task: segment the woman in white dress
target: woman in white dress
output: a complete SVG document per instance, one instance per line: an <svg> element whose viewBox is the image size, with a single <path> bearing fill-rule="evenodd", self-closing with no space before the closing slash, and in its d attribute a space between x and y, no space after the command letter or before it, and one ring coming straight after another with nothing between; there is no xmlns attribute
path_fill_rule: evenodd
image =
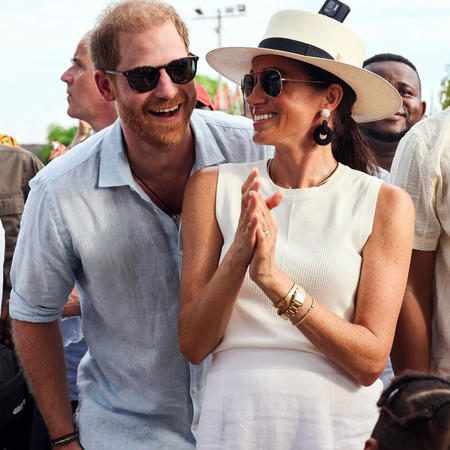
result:
<svg viewBox="0 0 450 450"><path fill-rule="evenodd" d="M388 359L405 288L412 246L414 213L407 193L368 174L375 172L372 155L362 139L355 121L378 120L396 113L402 102L396 90L381 77L361 69L365 48L360 38L341 23L320 15L292 9L274 14L259 48L221 48L208 53L208 63L232 81L240 82L253 118L255 143L273 145L276 151L272 160L248 164L225 165L201 170L192 176L185 191L182 225L184 249L179 326L180 349L190 362L197 364L213 353L212 367L207 380L197 444L199 449L362 449L378 417L376 403L383 387L379 377Z"/></svg>

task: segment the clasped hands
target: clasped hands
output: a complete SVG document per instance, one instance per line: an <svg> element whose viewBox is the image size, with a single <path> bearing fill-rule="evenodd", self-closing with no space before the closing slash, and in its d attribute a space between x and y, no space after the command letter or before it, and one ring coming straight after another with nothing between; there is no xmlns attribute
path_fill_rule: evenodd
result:
<svg viewBox="0 0 450 450"><path fill-rule="evenodd" d="M274 275L278 270L274 260L277 227L270 212L274 208L278 206L282 200L284 194L281 190L264 200L260 191L261 181L258 177L259 174L258 169L254 168L248 177L241 188L242 195L241 200L241 211L234 241L232 246L239 261L245 266L245 271L249 265L249 274L251 278L256 284L265 283L265 279Z"/></svg>

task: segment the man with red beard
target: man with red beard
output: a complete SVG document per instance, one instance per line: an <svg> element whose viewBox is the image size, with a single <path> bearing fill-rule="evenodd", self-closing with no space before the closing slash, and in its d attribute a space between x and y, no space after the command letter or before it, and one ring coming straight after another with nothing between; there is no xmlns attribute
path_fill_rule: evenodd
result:
<svg viewBox="0 0 450 450"><path fill-rule="evenodd" d="M190 174L203 167L228 162L259 160L270 156L272 149L252 143L253 126L249 120L216 112L194 111L196 96L194 78L198 58L190 53L187 29L173 8L156 0L129 0L106 8L90 36L89 48L97 89L104 100L115 104L120 118L112 126L96 134L54 162L32 184L13 265L13 288L10 314L14 318L15 340L25 371L49 430L54 448L81 449L195 449L195 439L208 363L197 366L191 366L178 350L177 324L179 309L179 274L183 249L179 226L184 188ZM84 334L89 350L78 368L79 407L73 424L65 377L63 353L58 319L75 280L79 286Z"/></svg>
<svg viewBox="0 0 450 450"><path fill-rule="evenodd" d="M407 59L399 55L387 53L376 55L364 61L363 68L377 74L388 81L397 89L403 100L402 108L394 115L378 121L363 123L359 125L375 155L379 168L380 177L387 181L394 156L398 145L402 137L419 121L425 116L426 104L421 98L421 82L416 67Z"/></svg>

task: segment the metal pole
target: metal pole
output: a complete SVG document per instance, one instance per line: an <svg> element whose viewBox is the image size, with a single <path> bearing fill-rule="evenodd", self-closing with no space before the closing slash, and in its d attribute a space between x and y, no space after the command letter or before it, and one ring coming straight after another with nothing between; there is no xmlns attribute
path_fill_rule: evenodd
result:
<svg viewBox="0 0 450 450"><path fill-rule="evenodd" d="M217 29L218 37L218 47L221 48L222 37L221 32L222 32L221 17L221 11L222 10L218 9L218 25ZM223 86L222 77L219 73L218 87L219 93L219 105L220 107L223 103Z"/></svg>

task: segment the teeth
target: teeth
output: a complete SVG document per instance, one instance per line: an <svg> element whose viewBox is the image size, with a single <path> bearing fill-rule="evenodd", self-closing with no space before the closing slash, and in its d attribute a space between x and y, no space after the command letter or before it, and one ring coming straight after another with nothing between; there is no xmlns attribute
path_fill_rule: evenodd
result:
<svg viewBox="0 0 450 450"><path fill-rule="evenodd" d="M175 105L174 107L161 110L155 110L151 112L158 113L166 113L176 111L178 109L178 105Z"/></svg>
<svg viewBox="0 0 450 450"><path fill-rule="evenodd" d="M269 114L255 115L254 117L254 121L258 121L266 119L269 119L275 117L276 114L275 113L271 113Z"/></svg>

